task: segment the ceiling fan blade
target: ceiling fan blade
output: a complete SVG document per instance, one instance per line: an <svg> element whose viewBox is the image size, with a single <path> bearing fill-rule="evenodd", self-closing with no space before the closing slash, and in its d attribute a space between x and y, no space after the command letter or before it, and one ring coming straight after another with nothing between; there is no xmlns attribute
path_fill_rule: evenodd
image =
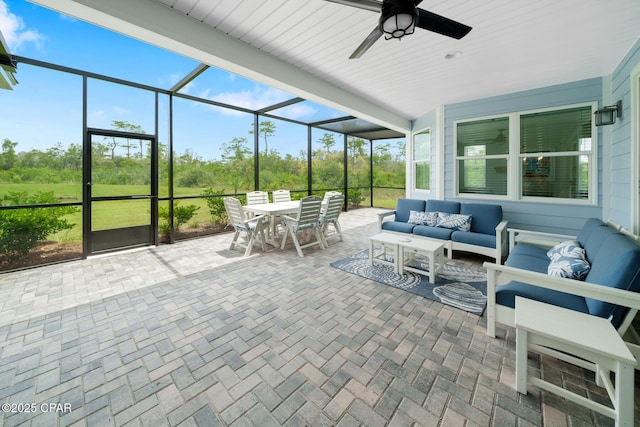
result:
<svg viewBox="0 0 640 427"><path fill-rule="evenodd" d="M343 5L355 7L375 12L380 12L382 7L382 3L374 0L324 0L331 2Z"/></svg>
<svg viewBox="0 0 640 427"><path fill-rule="evenodd" d="M365 39L352 54L348 59L353 59L360 58L383 34L376 25L375 29L365 38Z"/></svg>
<svg viewBox="0 0 640 427"><path fill-rule="evenodd" d="M458 22L425 10L418 8L419 15L417 25L420 28L457 39L460 39L469 33L473 28Z"/></svg>

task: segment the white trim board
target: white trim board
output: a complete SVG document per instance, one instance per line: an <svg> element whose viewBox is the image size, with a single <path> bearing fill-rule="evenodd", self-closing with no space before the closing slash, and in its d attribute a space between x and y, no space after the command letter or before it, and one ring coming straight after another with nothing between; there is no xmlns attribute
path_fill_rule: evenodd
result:
<svg viewBox="0 0 640 427"><path fill-rule="evenodd" d="M631 192L630 196L631 204L631 213L630 224L635 235L640 234L640 62L633 69L630 74L630 95L631 103L630 107L631 133L631 154L630 158L631 164Z"/></svg>

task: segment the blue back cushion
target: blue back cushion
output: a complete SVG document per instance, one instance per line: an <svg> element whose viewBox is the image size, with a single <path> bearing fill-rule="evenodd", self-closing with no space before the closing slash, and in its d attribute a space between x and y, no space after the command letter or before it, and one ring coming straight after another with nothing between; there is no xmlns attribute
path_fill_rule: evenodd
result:
<svg viewBox="0 0 640 427"><path fill-rule="evenodd" d="M411 210L420 211L425 211L425 200L415 199L399 198L397 201L396 212L395 217L395 221L402 222L408 222Z"/></svg>
<svg viewBox="0 0 640 427"><path fill-rule="evenodd" d="M601 242L601 248L598 256L591 265L591 269L585 280L588 282L610 287L637 292L640 291L640 245L633 242L621 234L615 232ZM594 299L586 298L586 302L591 314L606 318L613 316L612 321L615 327L618 327L627 311L624 307L620 307Z"/></svg>
<svg viewBox="0 0 640 427"><path fill-rule="evenodd" d="M590 218L586 220L586 221L577 237L577 239L583 247L584 247L588 239L593 231L596 227L605 225L600 219L594 218Z"/></svg>
<svg viewBox="0 0 640 427"><path fill-rule="evenodd" d="M462 203L460 210L460 214L471 215L471 232L486 234L495 236L495 228L502 220L503 216L502 207L499 205L486 204L468 203ZM495 246L495 240L492 245Z"/></svg>
<svg viewBox="0 0 640 427"><path fill-rule="evenodd" d="M593 228L585 242L579 241L582 246L585 250L588 262L592 264L598 256L598 254L602 249L603 244L611 235L618 234L614 229L606 225L601 225Z"/></svg>
<svg viewBox="0 0 640 427"><path fill-rule="evenodd" d="M456 214L460 213L460 203L455 201L439 200L428 200L426 203L426 211L429 212L435 212L435 211L439 212L452 213Z"/></svg>
<svg viewBox="0 0 640 427"><path fill-rule="evenodd" d="M540 247L527 244L517 244L511 251L505 263L508 266L546 274L550 260L547 254L547 250Z"/></svg>

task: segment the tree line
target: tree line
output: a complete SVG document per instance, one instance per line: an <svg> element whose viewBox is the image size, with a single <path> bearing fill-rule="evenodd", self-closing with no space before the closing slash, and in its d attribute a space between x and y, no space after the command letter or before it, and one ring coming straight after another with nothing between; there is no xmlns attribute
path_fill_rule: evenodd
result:
<svg viewBox="0 0 640 427"><path fill-rule="evenodd" d="M207 160L188 148L180 154L175 153L173 158L174 184L180 187L223 189L235 193L253 190L254 180L254 162L253 135L250 143L249 137L235 137L220 146L220 158ZM19 142L5 138L2 143L0 155L0 182L11 183L82 183L82 144L73 143L66 146L59 142L49 148L42 150L19 151ZM150 165L151 147L146 139L116 138L106 137L99 141L92 141L92 178L94 182L111 185L148 185L150 180ZM369 156L372 155L374 185L404 187L405 152L404 142L376 144L371 154L368 141L353 137L347 137L347 157L350 187L370 187L370 169ZM269 190L279 188L302 189L307 188L307 151L301 149L297 156L289 153L283 154L269 146L269 139L277 135L276 124L270 121L261 121L258 127L259 146L260 188ZM314 187L339 188L344 187L344 154L342 142L338 143L333 133L325 133L314 142L311 159ZM161 185L167 181L168 146L160 141L158 147ZM123 121L112 121L113 129L144 134L144 130L139 126ZM252 125L249 135L254 133Z"/></svg>

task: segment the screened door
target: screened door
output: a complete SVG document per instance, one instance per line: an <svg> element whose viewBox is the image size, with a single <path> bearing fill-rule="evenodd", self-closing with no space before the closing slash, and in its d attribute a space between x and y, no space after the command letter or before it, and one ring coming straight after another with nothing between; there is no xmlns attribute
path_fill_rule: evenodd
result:
<svg viewBox="0 0 640 427"><path fill-rule="evenodd" d="M87 133L88 145L85 149L85 166L84 229L85 255L125 248L157 244L157 151L155 137L148 135L96 129L89 129Z"/></svg>

